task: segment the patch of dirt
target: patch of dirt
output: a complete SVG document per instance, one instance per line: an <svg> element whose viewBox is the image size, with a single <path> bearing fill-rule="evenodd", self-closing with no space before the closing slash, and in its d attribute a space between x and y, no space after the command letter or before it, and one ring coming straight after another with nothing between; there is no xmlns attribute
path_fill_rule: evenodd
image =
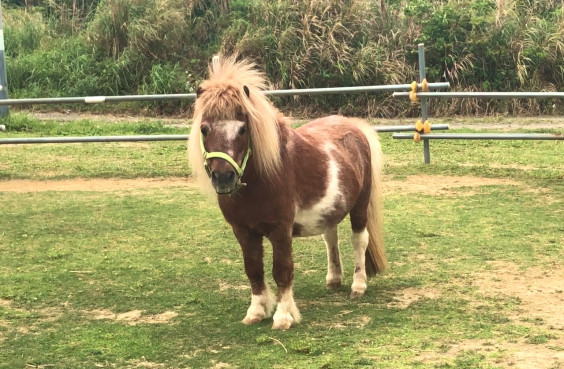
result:
<svg viewBox="0 0 564 369"><path fill-rule="evenodd" d="M156 117L140 116L134 116L122 114L118 115L110 114L96 114L88 113L67 111L65 112L31 112L30 115L40 120L49 121L54 120L64 122L83 120L101 121L111 123L146 123L160 121L167 125L182 127L186 127L191 120L192 117L176 116Z"/></svg>
<svg viewBox="0 0 564 369"><path fill-rule="evenodd" d="M322 327L329 330L334 329L339 330L343 330L351 328L363 328L373 319L366 315L361 315L348 317L349 314L353 313L353 310L343 310L339 313L335 317L339 319L324 321L320 321L308 323L309 325L317 327Z"/></svg>
<svg viewBox="0 0 564 369"><path fill-rule="evenodd" d="M165 178L149 178L127 179L88 179L78 178L63 180L18 180L0 181L0 192L11 192L22 193L52 191L88 191L99 192L129 190L139 189L169 187L174 187L193 186L193 182L189 178L170 177Z"/></svg>
<svg viewBox="0 0 564 369"><path fill-rule="evenodd" d="M250 285L235 285L224 282L219 282L219 291L235 290L239 291L244 290L250 290Z"/></svg>
<svg viewBox="0 0 564 369"><path fill-rule="evenodd" d="M492 130L490 129L500 130L506 132L510 132L521 129L533 130L554 129L564 129L564 122L561 117L555 116L551 117L531 117L530 118L522 117L518 119L514 118L502 118L497 122L493 121L479 123L476 118L464 118L449 120L450 128L455 129L461 129Z"/></svg>
<svg viewBox="0 0 564 369"><path fill-rule="evenodd" d="M530 268L525 271L520 270L517 264L497 261L490 263L492 271L477 274L474 278L472 284L477 287L479 292L486 296L493 297L501 295L516 297L521 301L520 310L510 318L520 321L527 321L540 318L552 329L564 332L564 268L556 266L550 269Z"/></svg>
<svg viewBox="0 0 564 369"><path fill-rule="evenodd" d="M126 323L130 325L145 324L162 324L167 323L179 314L170 310L160 314L150 315L145 315L143 310L134 310L118 314L106 309L103 310L83 311L82 313L91 317L95 320L113 320Z"/></svg>
<svg viewBox="0 0 564 369"><path fill-rule="evenodd" d="M536 266L522 271L516 263L496 261L490 263L491 270L477 273L472 278L471 285L478 289L478 293L490 298L513 297L520 302L513 312L508 314L508 318L512 320L514 324L523 325L531 328L531 336L539 334L546 336L544 343L530 342L533 337L524 337L508 341L486 340L464 340L452 344L446 352L429 351L419 355L418 360L425 363L443 364L453 361L465 352L474 352L483 354L486 362L497 367L520 369L546 369L559 368L564 365L564 267L555 264L545 269Z"/></svg>
<svg viewBox="0 0 564 369"><path fill-rule="evenodd" d="M236 368L230 364L222 362L217 362L213 361L211 362L215 362L213 366L210 368L215 369L233 368Z"/></svg>
<svg viewBox="0 0 564 369"><path fill-rule="evenodd" d="M418 288L410 287L398 291L393 298L393 301L387 304L387 308L391 308L406 309L412 304L422 299L435 299L440 297L441 293L439 290L431 288Z"/></svg>
<svg viewBox="0 0 564 369"><path fill-rule="evenodd" d="M0 192L15 192L19 193L53 191L93 191L98 192L167 187L196 186L191 178L172 177L162 178L115 179L87 179L79 178L60 180L16 180L0 181ZM455 191L459 188L489 186L493 185L504 186L523 186L523 184L513 180L465 176L439 176L421 175L419 176L409 176L402 180L384 180L384 189L388 194L393 193L421 193L429 195L447 195L460 194Z"/></svg>
<svg viewBox="0 0 564 369"><path fill-rule="evenodd" d="M512 354L512 355L500 363L506 366L518 369L522 368L549 369L561 368L564 364L564 350L556 351L542 345L526 345L526 349L524 349L524 344L513 344L504 344L502 350Z"/></svg>
<svg viewBox="0 0 564 369"><path fill-rule="evenodd" d="M160 368L164 367L164 364L160 363L149 362L145 360L135 360L131 362L131 367L136 368L146 368L151 369L156 368Z"/></svg>
<svg viewBox="0 0 564 369"><path fill-rule="evenodd" d="M523 343L509 343L507 342L497 343L487 340L464 340L451 346L449 350L445 353L430 352L424 353L418 357L419 360L426 363L443 364L447 361L452 360L466 352L470 352L481 353L486 357L486 361L496 367L519 369L547 369L560 368L564 361L564 351L559 351L553 350L542 345L535 345Z"/></svg>
<svg viewBox="0 0 564 369"><path fill-rule="evenodd" d="M443 176L419 175L417 176L409 176L402 180L389 180L384 182L384 191L389 194L398 193L406 194L417 193L428 195L461 195L457 190L461 188L473 188L485 186L524 186L519 182L506 179L486 178L482 177L462 176ZM464 195L473 195L472 191L465 191Z"/></svg>
<svg viewBox="0 0 564 369"><path fill-rule="evenodd" d="M12 301L10 300L4 299L0 299L0 306L13 311L20 312L28 312L27 310L19 308L16 308L12 306ZM47 311L48 315L47 313L48 316L52 316L54 312L48 311L50 309L44 309Z"/></svg>

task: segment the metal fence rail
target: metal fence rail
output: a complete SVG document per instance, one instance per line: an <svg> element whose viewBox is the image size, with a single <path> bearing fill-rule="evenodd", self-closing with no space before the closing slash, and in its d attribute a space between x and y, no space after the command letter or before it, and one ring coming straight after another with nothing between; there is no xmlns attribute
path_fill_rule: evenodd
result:
<svg viewBox="0 0 564 369"><path fill-rule="evenodd" d="M186 141L190 136L186 134L179 134L177 135L136 135L114 136L84 136L72 137L68 136L56 137L32 137L10 138L0 139L0 145L21 144L39 144L68 143L82 143L105 142L135 142L158 141ZM413 126L397 125L395 126L375 126L374 129L378 132L390 132L413 131ZM432 127L436 130L444 130L449 129L449 124L439 124Z"/></svg>
<svg viewBox="0 0 564 369"><path fill-rule="evenodd" d="M82 103L88 104L128 102L137 101L155 101L178 100L193 100L197 97L195 93L189 93L185 94L140 95L106 96L67 97L51 98L6 99L0 101L0 106L7 105L22 105L53 104ZM272 96L303 95L316 95L327 94L350 93L362 93L385 92L411 89L411 84L397 84L395 85L385 85L367 86L347 87L325 88L292 89L263 91L264 94ZM446 89L451 86L448 82L430 83L428 88L435 89Z"/></svg>
<svg viewBox="0 0 564 369"><path fill-rule="evenodd" d="M21 144L39 144L68 143L82 143L105 142L132 142L155 141L182 141L188 139L188 135L141 135L111 136L79 136L71 137L73 136L53 137L32 137L12 138L0 139L0 145Z"/></svg>
<svg viewBox="0 0 564 369"><path fill-rule="evenodd" d="M434 133L436 134L421 134L421 139L442 139L465 140L564 140L564 134L546 134L524 133L518 133L514 134L508 133L456 133L440 134ZM395 133L391 136L395 139L413 139L413 134L405 134Z"/></svg>
<svg viewBox="0 0 564 369"><path fill-rule="evenodd" d="M564 98L564 92L419 92L415 94L419 98L494 98L498 99L500 98L504 99L527 98ZM391 95L394 97L409 97L409 92L395 92Z"/></svg>

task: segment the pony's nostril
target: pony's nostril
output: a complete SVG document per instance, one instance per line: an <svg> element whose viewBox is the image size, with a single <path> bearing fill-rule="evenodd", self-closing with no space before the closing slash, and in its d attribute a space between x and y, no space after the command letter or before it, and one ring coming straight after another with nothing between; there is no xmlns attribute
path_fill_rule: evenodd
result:
<svg viewBox="0 0 564 369"><path fill-rule="evenodd" d="M212 171L212 173L211 174L213 179L219 179L219 173L216 171Z"/></svg>
<svg viewBox="0 0 564 369"><path fill-rule="evenodd" d="M230 171L226 173L226 177L228 181L232 181L234 179L235 173L232 171Z"/></svg>

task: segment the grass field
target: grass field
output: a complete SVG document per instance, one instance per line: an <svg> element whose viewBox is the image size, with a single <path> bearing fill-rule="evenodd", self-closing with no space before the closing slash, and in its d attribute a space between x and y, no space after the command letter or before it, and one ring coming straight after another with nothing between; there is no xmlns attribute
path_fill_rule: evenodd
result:
<svg viewBox="0 0 564 369"><path fill-rule="evenodd" d="M560 368L564 366L564 142L552 141L456 141L432 142L432 165L422 165L422 146L406 141L393 141L389 134L380 134L385 155L385 237L391 270L371 280L365 298L350 301L348 285L334 291L325 289L326 250L320 237L295 240L295 296L304 321L287 332L273 331L269 319L254 327L240 324L250 301L250 290L244 274L240 249L216 206L199 194L190 181L185 142L0 146L0 368L482 368ZM0 133L0 137L51 135L155 133L186 133L187 127L176 128L160 122L109 123L101 121L40 122L22 115L14 115L12 125L18 132ZM351 283L353 261L346 221L339 230L347 285ZM271 252L266 246L266 267L269 275ZM563 133L562 126L541 130ZM493 129L509 130L503 121Z"/></svg>

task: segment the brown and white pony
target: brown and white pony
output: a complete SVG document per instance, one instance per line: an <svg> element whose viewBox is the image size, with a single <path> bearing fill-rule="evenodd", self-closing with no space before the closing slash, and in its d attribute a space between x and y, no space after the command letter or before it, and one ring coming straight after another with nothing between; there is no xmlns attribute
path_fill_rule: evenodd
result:
<svg viewBox="0 0 564 369"><path fill-rule="evenodd" d="M256 323L271 315L277 302L272 328L285 330L300 322L301 317L293 296L294 265L292 255L292 238L299 236L323 235L327 250L328 261L327 286L333 288L341 285L343 274L338 245L337 225L350 213L355 263L351 297L362 297L367 287L367 278L388 267L383 245L382 224L381 148L376 133L363 120L332 116L319 119L293 130L286 119L260 91L266 88L265 77L248 61L237 61L235 57L220 60L216 56L210 67L210 76L198 89L192 128L189 141L189 155L192 171L202 187L215 191L219 205L226 220L230 224L243 252L245 271L250 281L252 295L251 304L242 323L248 324ZM263 263L263 237L269 238L273 248L273 276L278 289L278 299L274 298L265 281Z"/></svg>

